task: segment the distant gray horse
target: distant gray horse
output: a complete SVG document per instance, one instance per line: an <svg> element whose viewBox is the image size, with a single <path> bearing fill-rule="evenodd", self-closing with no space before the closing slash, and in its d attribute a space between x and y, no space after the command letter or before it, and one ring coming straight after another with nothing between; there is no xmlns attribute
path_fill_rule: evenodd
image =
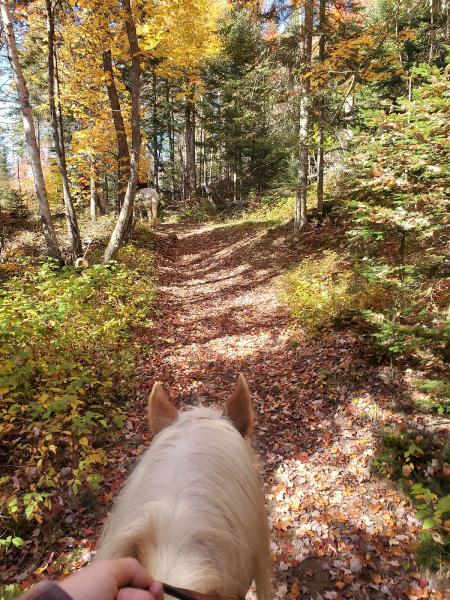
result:
<svg viewBox="0 0 450 600"><path fill-rule="evenodd" d="M135 220L142 218L146 215L152 227L155 227L157 222L157 212L159 201L159 196L156 190L150 187L146 187L137 191L135 201L134 211L135 213Z"/></svg>

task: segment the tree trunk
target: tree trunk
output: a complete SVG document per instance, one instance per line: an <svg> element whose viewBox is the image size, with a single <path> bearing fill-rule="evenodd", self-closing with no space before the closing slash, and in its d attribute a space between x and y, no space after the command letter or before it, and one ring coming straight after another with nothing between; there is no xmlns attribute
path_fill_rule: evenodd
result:
<svg viewBox="0 0 450 600"><path fill-rule="evenodd" d="M94 161L92 159L91 163L90 180L90 212L91 220L96 221L97 216L106 214L107 207L106 204L106 200L102 190L99 186L98 179L98 175Z"/></svg>
<svg viewBox="0 0 450 600"><path fill-rule="evenodd" d="M185 198L189 201L195 199L196 182L195 163L195 109L193 101L188 98L185 105L185 142L186 152L185 175Z"/></svg>
<svg viewBox="0 0 450 600"><path fill-rule="evenodd" d="M119 211L122 206L127 188L127 183L129 179L130 165L130 158L127 137L119 99L116 86L115 85L111 50L108 50L103 53L103 69L107 76L106 86L115 130L118 149L118 167L117 171L118 175L118 205Z"/></svg>
<svg viewBox="0 0 450 600"><path fill-rule="evenodd" d="M40 124L40 120L39 115L36 115L36 121L37 139L37 145L39 153L40 155L41 149L41 141Z"/></svg>
<svg viewBox="0 0 450 600"><path fill-rule="evenodd" d="M22 195L22 191L20 173L20 162L18 157L17 160L17 178L19 194L20 196Z"/></svg>
<svg viewBox="0 0 450 600"><path fill-rule="evenodd" d="M103 201L103 206L105 214L108 210L109 202L109 195L108 178L106 174L104 176L104 184L103 188L104 192Z"/></svg>
<svg viewBox="0 0 450 600"><path fill-rule="evenodd" d="M3 23L8 51L15 77L20 107L22 114L26 141L31 161L35 188L43 231L49 255L62 263L62 257L54 229L47 197L40 156L29 99L29 95L19 59L16 42L8 0L0 0L0 10Z"/></svg>
<svg viewBox="0 0 450 600"><path fill-rule="evenodd" d="M204 196L204 156L205 152L204 141L204 127L203 110L203 106L200 111L199 120L200 118L200 127L198 133L198 144L199 148L198 167L198 178L199 184L201 188L201 195Z"/></svg>
<svg viewBox="0 0 450 600"><path fill-rule="evenodd" d="M177 146L180 166L180 171L183 175L181 178L181 197L183 201L186 200L186 186L185 188L186 178L184 177L185 169L185 163L183 151L183 143L181 138L179 138Z"/></svg>
<svg viewBox="0 0 450 600"><path fill-rule="evenodd" d="M59 126L55 98L55 75L54 52L54 16L52 10L52 4L51 0L46 0L48 45L48 88L51 123L57 163L62 179L64 201L68 231L71 242L72 258L75 259L82 255L82 246L80 234L67 174L65 157L62 137L63 133Z"/></svg>
<svg viewBox="0 0 450 600"><path fill-rule="evenodd" d="M97 179L96 182L96 195L97 207L97 211L99 215L103 215L106 214L107 210L107 204L105 196L102 189L99 189Z"/></svg>
<svg viewBox="0 0 450 600"><path fill-rule="evenodd" d="M321 95L319 103L318 128L318 149L317 172L317 210L319 214L323 214L323 206L324 198L323 194L324 172L324 114L325 104L323 95ZM320 0L319 9L319 63L323 63L325 59L325 23L326 13L325 14L326 5L325 7L326 0Z"/></svg>
<svg viewBox="0 0 450 600"><path fill-rule="evenodd" d="M175 189L176 185L175 176L175 144L174 123L174 119L173 102L171 97L169 83L167 84L166 100L169 106L168 132L169 144L170 165L171 181L171 188L172 202L175 198Z"/></svg>
<svg viewBox="0 0 450 600"><path fill-rule="evenodd" d="M132 65L131 76L132 116L131 114L132 128L131 155L129 176L127 188L125 196L117 222L105 252L104 258L105 262L115 258L127 232L130 221L132 218L135 194L138 181L139 163L141 141L140 124L140 51L136 32L136 28L130 4L130 0L123 0L122 5L125 10L126 30L130 48L131 60Z"/></svg>
<svg viewBox="0 0 450 600"><path fill-rule="evenodd" d="M446 44L450 44L450 0L445 0L445 14L446 18L445 33L445 40Z"/></svg>
<svg viewBox="0 0 450 600"><path fill-rule="evenodd" d="M436 35L437 31L436 25L436 21L438 13L439 4L439 0L430 0L430 41L429 60L429 64L432 65L434 61L434 57L437 45L436 40Z"/></svg>
<svg viewBox="0 0 450 600"><path fill-rule="evenodd" d="M317 210L319 214L323 214L324 204L324 194L323 190L324 184L324 136L323 115L319 113L318 130L318 150L317 173Z"/></svg>
<svg viewBox="0 0 450 600"><path fill-rule="evenodd" d="M300 89L300 115L299 148L298 185L294 219L294 228L296 232L300 230L307 224L307 208L306 204L307 200L309 163L309 142L310 120L310 89L311 85L309 72L310 68L312 48L313 8L314 4L313 0L305 0L304 9L304 20L302 30L302 38L301 42L302 54L302 75Z"/></svg>
<svg viewBox="0 0 450 600"><path fill-rule="evenodd" d="M97 217L97 206L98 206L96 177L94 165L91 165L90 184L90 211L91 221L95 221Z"/></svg>
<svg viewBox="0 0 450 600"><path fill-rule="evenodd" d="M61 146L64 162L65 167L67 170L66 161L64 134L63 119L62 112L60 87L60 83L58 63L56 48L54 48L54 55L55 75L56 91L58 110L58 119L59 131Z"/></svg>
<svg viewBox="0 0 450 600"><path fill-rule="evenodd" d="M153 143L152 142L153 158L154 185L157 192L159 192L159 156L158 131L157 108L157 77L154 69L153 71L152 82L153 92L152 96L153 109L152 113Z"/></svg>

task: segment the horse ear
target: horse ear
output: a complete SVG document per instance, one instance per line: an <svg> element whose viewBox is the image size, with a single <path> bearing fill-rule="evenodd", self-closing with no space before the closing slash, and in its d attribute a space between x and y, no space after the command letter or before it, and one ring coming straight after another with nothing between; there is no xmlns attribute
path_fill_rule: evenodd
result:
<svg viewBox="0 0 450 600"><path fill-rule="evenodd" d="M177 418L178 412L160 383L156 381L149 398L148 417L148 421L152 432L155 435L170 424Z"/></svg>
<svg viewBox="0 0 450 600"><path fill-rule="evenodd" d="M240 433L244 436L249 434L252 428L254 420L254 415L251 402L249 389L244 375L240 373L236 386L232 395L226 404L226 414Z"/></svg>

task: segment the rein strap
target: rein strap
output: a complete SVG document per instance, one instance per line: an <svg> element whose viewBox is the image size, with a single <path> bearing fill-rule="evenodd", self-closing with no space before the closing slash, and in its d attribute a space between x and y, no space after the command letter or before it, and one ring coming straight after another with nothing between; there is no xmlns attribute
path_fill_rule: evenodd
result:
<svg viewBox="0 0 450 600"><path fill-rule="evenodd" d="M205 593L197 592L183 588L179 588L163 582L162 586L165 593L179 600L245 600L235 595L227 595L224 597L220 596L217 592Z"/></svg>

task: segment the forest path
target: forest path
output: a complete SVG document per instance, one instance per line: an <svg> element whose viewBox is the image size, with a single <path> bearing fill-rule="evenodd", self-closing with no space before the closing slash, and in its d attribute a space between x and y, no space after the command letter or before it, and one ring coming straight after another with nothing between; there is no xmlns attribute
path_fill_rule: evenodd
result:
<svg viewBox="0 0 450 600"><path fill-rule="evenodd" d="M421 598L427 583L414 572L414 542L418 528L409 504L395 489L373 475L369 466L375 452L377 427L400 417L391 410L396 391L382 372L364 361L365 348L362 338L350 330L325 332L318 340L304 339L292 344L292 321L277 294L277 280L284 268L323 247L335 245L339 232L322 229L306 233L300 245L292 245L288 229L264 230L242 225L207 226L161 225L158 234L177 234L177 245L164 244L158 256L159 296L157 314L148 342L153 348L149 362L143 365L145 392L158 379L181 405L199 401L225 401L240 371L247 377L257 415L255 444L260 455L272 529L276 598Z"/></svg>

